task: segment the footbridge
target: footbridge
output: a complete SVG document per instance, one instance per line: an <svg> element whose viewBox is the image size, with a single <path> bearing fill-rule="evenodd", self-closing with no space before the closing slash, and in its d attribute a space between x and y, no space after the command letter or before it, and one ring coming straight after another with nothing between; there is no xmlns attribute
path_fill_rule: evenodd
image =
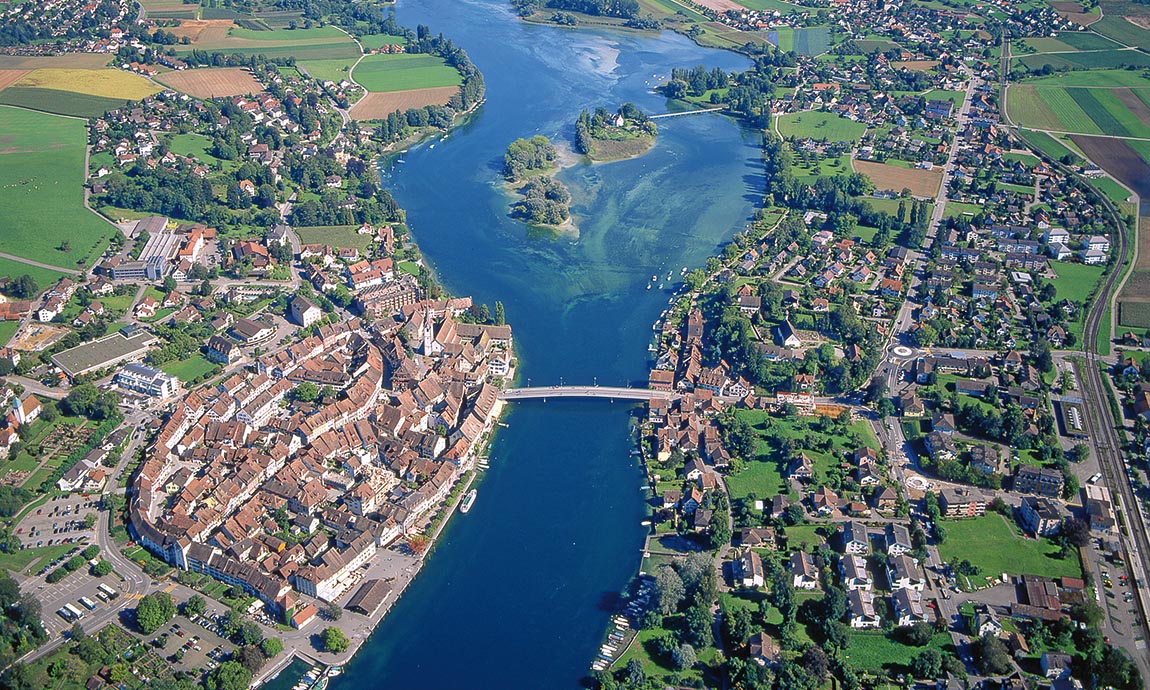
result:
<svg viewBox="0 0 1150 690"><path fill-rule="evenodd" d="M662 391L644 388L633 388L600 386L559 386L516 388L506 389L499 394L500 399L507 401L556 398L581 398L646 401L656 399L670 401L680 398L678 393L670 391Z"/></svg>
<svg viewBox="0 0 1150 690"><path fill-rule="evenodd" d="M649 116L651 120L674 117L679 117L693 115L723 111L725 107L714 107L716 108L701 109L667 113L653 115Z"/></svg>

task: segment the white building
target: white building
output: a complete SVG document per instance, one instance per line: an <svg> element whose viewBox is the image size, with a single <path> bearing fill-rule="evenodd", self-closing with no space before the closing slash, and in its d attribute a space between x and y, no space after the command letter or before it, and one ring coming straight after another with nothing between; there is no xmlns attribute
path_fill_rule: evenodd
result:
<svg viewBox="0 0 1150 690"><path fill-rule="evenodd" d="M121 388L145 394L154 397L165 398L176 394L180 388L179 380L175 377L153 368L138 363L131 363L124 366L114 377L114 383Z"/></svg>

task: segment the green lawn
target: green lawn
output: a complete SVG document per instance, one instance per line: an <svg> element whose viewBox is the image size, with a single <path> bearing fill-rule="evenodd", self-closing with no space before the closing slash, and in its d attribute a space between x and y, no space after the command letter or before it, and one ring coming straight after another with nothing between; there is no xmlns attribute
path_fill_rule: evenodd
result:
<svg viewBox="0 0 1150 690"><path fill-rule="evenodd" d="M0 553L0 568L12 572L23 572L34 562L38 565L49 563L73 548L74 544L55 544L50 546L36 547L23 549L12 554Z"/></svg>
<svg viewBox="0 0 1150 690"><path fill-rule="evenodd" d="M1054 282L1058 299L1069 299L1077 303L1082 303L1097 284L1104 270L1102 265L1090 265L1062 262L1051 262L1051 266L1059 276Z"/></svg>
<svg viewBox="0 0 1150 690"><path fill-rule="evenodd" d="M85 122L6 107L0 107L0 132L4 133L4 144L0 151L0 233L0 251L62 267L76 268L95 259L94 253L103 248L108 237L118 230L83 207L84 160L86 139ZM9 265L0 266L0 270L9 269Z"/></svg>
<svg viewBox="0 0 1150 690"><path fill-rule="evenodd" d="M351 66L355 63L355 59L329 59L325 60L310 60L297 63L303 68L315 79L339 82L347 79Z"/></svg>
<svg viewBox="0 0 1150 690"><path fill-rule="evenodd" d="M384 45L406 45L407 41L405 37L385 34L369 34L358 37L358 39L365 50L375 50Z"/></svg>
<svg viewBox="0 0 1150 690"><path fill-rule="evenodd" d="M802 139L808 138L833 142L838 141L857 141L867 129L865 124L847 119L829 112L805 111L807 112L791 113L779 117L778 126L780 133L785 137L793 136Z"/></svg>
<svg viewBox="0 0 1150 690"><path fill-rule="evenodd" d="M1053 557L1059 553L1060 549L1044 539L1036 540L1023 537L1014 525L997 513L990 513L975 519L945 521L944 526L947 532L947 540L938 547L942 559L948 562L955 558L968 560L981 570L981 575L972 579L979 583L983 577L998 577L1001 573L1018 574L1031 574L1055 578L1066 576L1081 577L1081 570L1077 558L1061 559Z"/></svg>
<svg viewBox="0 0 1150 690"><path fill-rule="evenodd" d="M785 459L779 449L777 439L787 438L792 440L815 460L815 480L819 481L832 466L836 464L846 451L855 449L860 444L875 448L879 447L869 426L864 422L856 422L849 426L847 433L828 434L817 429L818 419L811 417L781 418L759 410L738 410L737 414L748 422L758 434L754 456L741 471L728 477L727 484L733 499L744 498L752 494L761 499L767 499L781 493L789 493L782 474L785 470ZM815 444L829 439L831 444L828 450L814 450Z"/></svg>
<svg viewBox="0 0 1150 690"><path fill-rule="evenodd" d="M396 268L398 271L418 276L420 267L417 263L410 261L401 261L396 264Z"/></svg>
<svg viewBox="0 0 1150 690"><path fill-rule="evenodd" d="M335 247L355 247L362 252L366 251L371 241L371 235L361 235L357 233L357 226L309 226L296 228L296 232L302 244L323 244Z"/></svg>
<svg viewBox="0 0 1150 690"><path fill-rule="evenodd" d="M1110 15L1104 17L1099 21L1091 25L1091 29L1103 35L1125 44L1139 47L1150 50L1150 30L1146 30L1127 21L1122 16Z"/></svg>
<svg viewBox="0 0 1150 690"><path fill-rule="evenodd" d="M42 291L60 280L65 274L61 272L55 271L0 257L0 277L12 278L26 274L31 276ZM0 218L6 212L0 209ZM12 229L0 232L1 236ZM0 197L4 195L4 190L0 190ZM0 238L0 242L3 242L3 237Z"/></svg>
<svg viewBox="0 0 1150 690"><path fill-rule="evenodd" d="M239 160L226 160L217 158L209 153L213 143L209 137L203 135L191 133L174 135L169 143L170 150L177 155L193 157L206 164L220 163L226 171L237 167L243 162Z"/></svg>
<svg viewBox="0 0 1150 690"><path fill-rule="evenodd" d="M370 92L386 92L434 87L457 86L462 83L462 78L458 71L449 65L441 58L429 55L409 54L379 54L365 57L356 67L353 72L353 79Z"/></svg>
<svg viewBox="0 0 1150 690"><path fill-rule="evenodd" d="M187 359L174 362L170 362L160 366L161 370L180 379L185 384L213 371L219 366L198 354Z"/></svg>
<svg viewBox="0 0 1150 690"><path fill-rule="evenodd" d="M15 321L4 321L0 323L0 347L5 346L19 328L19 322Z"/></svg>
<svg viewBox="0 0 1150 690"><path fill-rule="evenodd" d="M954 650L949 633L937 633L926 647L915 647L904 644L880 631L852 631L850 646L845 653L852 667L870 670L888 670L900 672L908 671L911 660L927 647L939 650L945 655L954 655Z"/></svg>

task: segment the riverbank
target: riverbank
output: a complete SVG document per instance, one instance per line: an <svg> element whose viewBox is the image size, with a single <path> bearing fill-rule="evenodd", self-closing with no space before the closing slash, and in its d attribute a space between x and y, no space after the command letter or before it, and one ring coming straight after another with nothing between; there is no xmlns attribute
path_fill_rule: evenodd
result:
<svg viewBox="0 0 1150 690"><path fill-rule="evenodd" d="M476 485L485 469L477 466L479 458L485 457L506 409L505 401L496 401L473 451L463 459L464 473L452 490L439 510L425 518L412 533L426 535L426 546L418 553L414 552L406 541L398 542L370 560L362 580L379 579L387 583L391 589L378 609L369 616L349 614L330 624L341 629L349 640L348 649L338 654L316 651L313 639L318 635L320 622L316 621L307 626L308 631L297 637L289 633L283 637L285 648L284 657L260 671L253 680L252 687L260 687L276 678L297 658L312 666L318 666L326 670L332 667L344 667L353 660L427 564L442 533L451 522L468 491Z"/></svg>

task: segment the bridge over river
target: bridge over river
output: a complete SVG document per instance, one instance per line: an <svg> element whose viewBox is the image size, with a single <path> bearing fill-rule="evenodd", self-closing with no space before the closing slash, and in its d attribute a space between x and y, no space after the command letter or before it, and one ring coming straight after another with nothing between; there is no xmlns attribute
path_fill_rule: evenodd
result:
<svg viewBox="0 0 1150 690"><path fill-rule="evenodd" d="M601 399L647 401L652 399L673 400L680 398L679 392L661 391L644 388L635 388L596 386L560 386L515 388L503 390L498 397L507 401L556 398L592 398Z"/></svg>

